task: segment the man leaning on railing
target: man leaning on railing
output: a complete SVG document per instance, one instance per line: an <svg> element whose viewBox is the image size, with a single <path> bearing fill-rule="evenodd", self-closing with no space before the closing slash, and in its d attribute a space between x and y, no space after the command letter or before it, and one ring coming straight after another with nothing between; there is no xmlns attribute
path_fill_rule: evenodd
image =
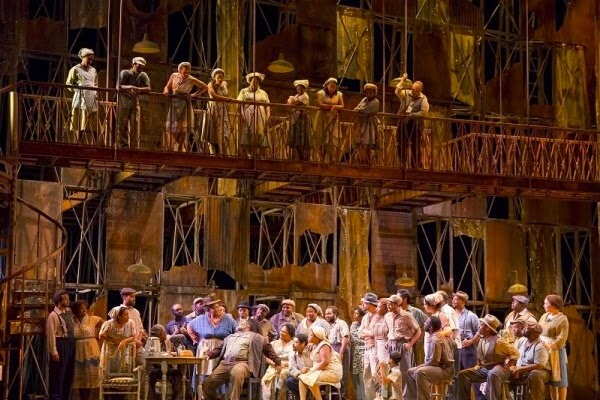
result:
<svg viewBox="0 0 600 400"><path fill-rule="evenodd" d="M119 141L120 147L132 147L138 149L140 148L140 106L138 96L141 93L147 93L151 91L151 86L149 76L141 70L146 64L146 60L141 57L135 57L132 61L132 67L121 71L119 75L119 81L116 88L120 91L118 102L118 119Z"/></svg>

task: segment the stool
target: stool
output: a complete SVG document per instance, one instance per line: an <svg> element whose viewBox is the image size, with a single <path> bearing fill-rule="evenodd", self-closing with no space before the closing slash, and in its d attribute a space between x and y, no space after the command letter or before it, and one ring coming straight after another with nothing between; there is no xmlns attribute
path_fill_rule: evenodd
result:
<svg viewBox="0 0 600 400"><path fill-rule="evenodd" d="M440 400L444 400L449 396L448 391L449 386L452 384L452 380L448 380L450 381L444 381L436 383L431 385L431 398L434 399ZM451 394L450 397L452 397Z"/></svg>
<svg viewBox="0 0 600 400"><path fill-rule="evenodd" d="M528 387L526 382L517 383L508 381L505 381L503 394L505 399L512 400L525 400L528 396Z"/></svg>
<svg viewBox="0 0 600 400"><path fill-rule="evenodd" d="M319 386L321 387L325 386L325 391L326 399L331 400L333 395L336 395L338 399L341 398L340 390L341 386L342 385L338 382L336 383L323 383ZM335 392L332 391L332 388L335 389Z"/></svg>
<svg viewBox="0 0 600 400"><path fill-rule="evenodd" d="M250 377L245 380L244 385L246 390L242 392L242 397L250 400L259 399L261 398L261 378ZM246 396L244 397L244 393Z"/></svg>

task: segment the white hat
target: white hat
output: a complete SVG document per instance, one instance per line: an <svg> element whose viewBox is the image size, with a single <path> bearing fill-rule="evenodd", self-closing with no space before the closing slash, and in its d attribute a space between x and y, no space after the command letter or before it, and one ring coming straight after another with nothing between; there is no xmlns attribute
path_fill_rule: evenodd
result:
<svg viewBox="0 0 600 400"><path fill-rule="evenodd" d="M144 66L146 65L146 60L142 57L134 57L132 61L133 64L138 64Z"/></svg>
<svg viewBox="0 0 600 400"><path fill-rule="evenodd" d="M92 49L86 48L81 48L78 54L78 56L82 59L87 56L90 55L94 55L94 51Z"/></svg>
<svg viewBox="0 0 600 400"><path fill-rule="evenodd" d="M309 87L309 81L307 80L295 80L293 83L294 87L300 86L299 85L304 87L305 89Z"/></svg>
<svg viewBox="0 0 600 400"><path fill-rule="evenodd" d="M251 83L252 78L257 77L260 81L261 82L265 79L265 75L261 73L253 72L246 75L246 79L248 83Z"/></svg>
<svg viewBox="0 0 600 400"><path fill-rule="evenodd" d="M220 68L215 68L211 73L211 78L213 78L214 79L217 74L220 73L224 75L226 75L225 74L224 70Z"/></svg>
<svg viewBox="0 0 600 400"><path fill-rule="evenodd" d="M332 82L336 84L337 86L338 82L337 79L332 77L331 77L327 79L323 85L323 87L325 87L330 83Z"/></svg>

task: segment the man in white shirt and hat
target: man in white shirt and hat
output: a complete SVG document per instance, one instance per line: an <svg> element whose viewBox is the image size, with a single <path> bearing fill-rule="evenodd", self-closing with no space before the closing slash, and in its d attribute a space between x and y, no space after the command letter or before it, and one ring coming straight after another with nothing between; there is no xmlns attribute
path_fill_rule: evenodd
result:
<svg viewBox="0 0 600 400"><path fill-rule="evenodd" d="M121 71L117 85L119 91L118 112L118 119L119 143L121 147L140 148L140 106L138 96L140 94L147 93L151 91L150 79L146 73L142 71L146 64L146 60L141 57L135 57L132 61L132 67Z"/></svg>

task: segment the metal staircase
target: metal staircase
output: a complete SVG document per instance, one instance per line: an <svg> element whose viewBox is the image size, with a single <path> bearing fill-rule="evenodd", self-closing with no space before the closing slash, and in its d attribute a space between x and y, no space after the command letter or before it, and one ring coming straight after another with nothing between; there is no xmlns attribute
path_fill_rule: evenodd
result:
<svg viewBox="0 0 600 400"><path fill-rule="evenodd" d="M1 163L7 173L2 175L0 202L3 222L0 233L0 363L2 370L0 385L0 394L2 399L16 399L35 398L39 395L44 396L48 394L46 362L45 322L53 304L51 299L57 284L61 279L57 270L66 242L66 231L60 222L54 219L38 208L17 196L15 191L16 169L3 160ZM37 227L34 232L37 236L28 252L35 255L35 260L24 265L16 265L15 249L20 244L16 239L16 234L27 218L17 218L17 209L26 212L28 216L33 215L37 221ZM56 230L56 246L48 249L41 242L40 229L48 230L50 228Z"/></svg>

